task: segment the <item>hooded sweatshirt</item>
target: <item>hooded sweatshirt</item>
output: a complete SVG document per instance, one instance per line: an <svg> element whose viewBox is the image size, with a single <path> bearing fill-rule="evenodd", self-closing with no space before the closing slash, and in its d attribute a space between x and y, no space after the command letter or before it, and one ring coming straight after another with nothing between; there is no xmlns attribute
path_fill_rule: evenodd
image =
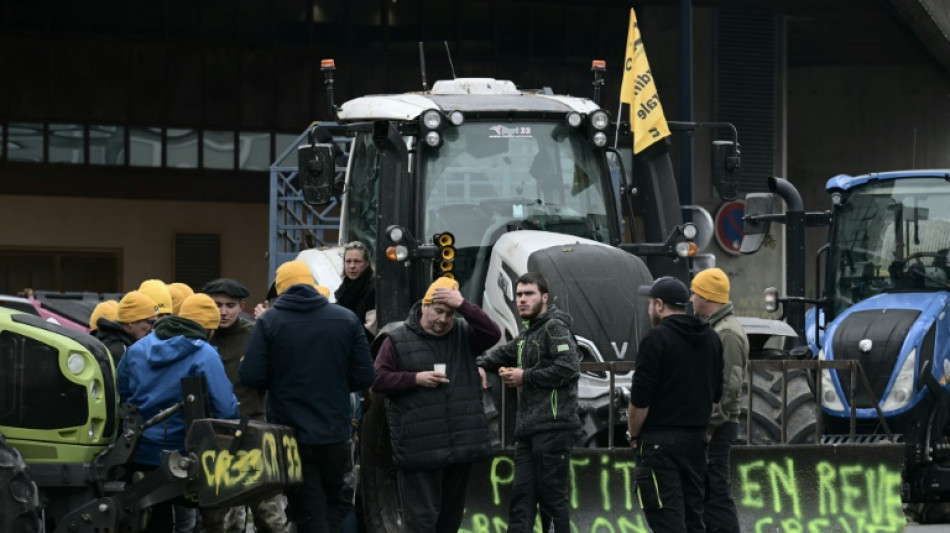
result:
<svg viewBox="0 0 950 533"><path fill-rule="evenodd" d="M311 286L298 284L290 287L255 324L239 373L241 382L250 387L267 390L268 421L296 428L298 442L306 444L334 444L350 441L352 430L349 394L371 386L375 375L363 325L354 313L338 305L331 303Z"/></svg>
<svg viewBox="0 0 950 533"><path fill-rule="evenodd" d="M524 369L521 396L516 418L515 437L521 439L527 438L536 433L549 430L576 430L580 428L577 385L579 374L580 357L574 337L570 330L573 321L571 315L550 304L547 311L530 321L525 322L526 329L515 339L479 359L478 365L495 372L503 365Z"/></svg>
<svg viewBox="0 0 950 533"><path fill-rule="evenodd" d="M128 348L117 367L120 401L138 406L144 422L159 412L182 401L180 380L185 377L202 376L206 378L212 414L215 418L230 419L238 417L238 404L218 353L206 340L205 330L196 322L177 316L167 316L156 323L154 331ZM142 436L133 460L141 464L159 465L161 450L184 450L186 430L184 416L180 411L165 421L146 430Z"/></svg>
<svg viewBox="0 0 950 533"><path fill-rule="evenodd" d="M112 356L114 364L118 365L128 346L132 345L135 341L121 326L119 323L103 318L99 318L97 322L97 329L92 334L106 346Z"/></svg>
<svg viewBox="0 0 950 533"><path fill-rule="evenodd" d="M650 330L640 343L631 392L631 403L638 408L651 408L643 425L643 431L656 430L688 430L704 431L709 421L713 404L719 401L722 393L722 350L719 337L708 323L697 317L683 314L674 314L666 317L657 325Z"/></svg>

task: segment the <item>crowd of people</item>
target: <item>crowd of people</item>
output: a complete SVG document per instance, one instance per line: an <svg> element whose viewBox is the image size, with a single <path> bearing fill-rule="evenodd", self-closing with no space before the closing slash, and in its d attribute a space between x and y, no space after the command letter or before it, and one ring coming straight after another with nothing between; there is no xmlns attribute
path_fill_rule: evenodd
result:
<svg viewBox="0 0 950 533"><path fill-rule="evenodd" d="M306 264L295 259L279 266L267 300L246 315L249 290L237 280L222 278L206 283L197 293L185 284L149 279L120 299L99 304L90 318L91 333L103 342L115 360L120 401L137 406L145 419L181 401L180 378L204 376L214 418L268 421L295 429L304 479L299 488L238 508L196 510L181 499L152 507L147 532L243 532L252 518L257 532L355 532L352 440L362 392L370 390L384 401L405 532L456 532L461 527L471 466L493 455L492 438L482 401L488 372L497 373L503 385L517 390L513 483L510 496L508 531L528 533L540 519L543 531L570 532L570 455L580 428L577 393L581 359L569 314L556 305L547 280L537 272L524 273L515 283L515 306L524 326L517 338L502 342L499 327L474 303L464 298L451 277L437 278L400 324L388 331L373 359L369 347L377 333L374 277L368 247L356 241L343 247L343 281L334 294L317 282ZM640 504L652 531L739 532L738 518L731 494L729 455L738 433L739 397L750 349L729 302L729 279L721 269L699 272L689 288L676 278L662 277L643 289L653 327L640 343L628 413L628 439L638 458L634 479ZM186 428L183 415L177 414L143 432L132 470L146 472L158 468L161 450L184 450Z"/></svg>

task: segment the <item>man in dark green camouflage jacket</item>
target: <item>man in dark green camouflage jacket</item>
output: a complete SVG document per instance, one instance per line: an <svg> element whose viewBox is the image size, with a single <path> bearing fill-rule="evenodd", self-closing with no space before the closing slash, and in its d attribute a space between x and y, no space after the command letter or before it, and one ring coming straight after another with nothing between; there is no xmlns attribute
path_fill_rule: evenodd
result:
<svg viewBox="0 0 950 533"><path fill-rule="evenodd" d="M521 388L516 424L515 473L511 497L508 532L532 532L539 506L544 521L551 520L557 533L570 532L568 488L570 453L579 427L577 388L580 358L574 337L570 330L572 319L567 313L550 304L548 282L541 274L530 272L519 277L516 286L516 301L519 314L525 322L525 329L517 338L478 359L478 365L488 370L497 371L506 386Z"/></svg>

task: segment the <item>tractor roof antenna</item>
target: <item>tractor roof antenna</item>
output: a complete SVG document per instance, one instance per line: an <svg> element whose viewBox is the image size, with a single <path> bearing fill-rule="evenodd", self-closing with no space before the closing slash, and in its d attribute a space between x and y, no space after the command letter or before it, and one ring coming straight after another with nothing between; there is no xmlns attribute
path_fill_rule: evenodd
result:
<svg viewBox="0 0 950 533"><path fill-rule="evenodd" d="M427 85L425 60L423 42L419 41L419 53L422 83L423 92L428 91Z"/></svg>
<svg viewBox="0 0 950 533"><path fill-rule="evenodd" d="M453 79L457 79L457 78L449 47L447 43L448 42L443 40L446 51L450 67L452 73Z"/></svg>

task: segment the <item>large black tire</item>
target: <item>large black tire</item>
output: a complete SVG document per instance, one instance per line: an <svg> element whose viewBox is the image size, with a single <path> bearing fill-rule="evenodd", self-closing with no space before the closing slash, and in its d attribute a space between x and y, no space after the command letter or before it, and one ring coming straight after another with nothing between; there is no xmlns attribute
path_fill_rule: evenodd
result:
<svg viewBox="0 0 950 533"><path fill-rule="evenodd" d="M756 445L782 444L782 394L783 378L781 370L757 370L752 373L752 418L751 439L747 435L748 386L744 383L741 406L739 442ZM809 374L803 370L792 370L787 373L789 379L787 394L787 444L815 443L816 418L815 413L816 404Z"/></svg>
<svg viewBox="0 0 950 533"><path fill-rule="evenodd" d="M396 472L391 460L391 445L383 396L373 393L370 405L364 414L360 434L360 469L359 494L366 530L375 533L397 533L402 530L401 508L396 477Z"/></svg>
<svg viewBox="0 0 950 533"><path fill-rule="evenodd" d="M30 479L26 465L22 457L17 450L8 445L2 434L0 434L0 532L34 533L40 531L40 524L38 506L38 492L35 483Z"/></svg>

